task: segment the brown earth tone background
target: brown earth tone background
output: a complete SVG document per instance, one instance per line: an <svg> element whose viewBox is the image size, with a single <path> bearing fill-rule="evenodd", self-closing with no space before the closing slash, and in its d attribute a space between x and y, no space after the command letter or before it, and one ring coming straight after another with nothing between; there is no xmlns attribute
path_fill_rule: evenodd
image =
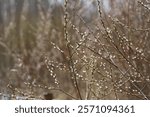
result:
<svg viewBox="0 0 150 117"><path fill-rule="evenodd" d="M146 100L150 99L150 0L106 0L88 0L84 1L80 0L65 0L61 2L57 0L0 0L0 99L86 99L90 100L93 99L99 100L104 99L130 99L128 100L135 99Z"/></svg>

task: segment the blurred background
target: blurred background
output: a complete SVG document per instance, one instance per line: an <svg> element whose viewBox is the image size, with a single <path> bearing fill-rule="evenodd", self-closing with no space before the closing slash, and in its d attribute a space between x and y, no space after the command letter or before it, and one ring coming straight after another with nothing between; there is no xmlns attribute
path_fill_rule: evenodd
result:
<svg viewBox="0 0 150 117"><path fill-rule="evenodd" d="M44 95L51 94L53 95L54 99L150 99L150 0L68 0L68 2L61 0L0 0L0 99L44 99Z"/></svg>

